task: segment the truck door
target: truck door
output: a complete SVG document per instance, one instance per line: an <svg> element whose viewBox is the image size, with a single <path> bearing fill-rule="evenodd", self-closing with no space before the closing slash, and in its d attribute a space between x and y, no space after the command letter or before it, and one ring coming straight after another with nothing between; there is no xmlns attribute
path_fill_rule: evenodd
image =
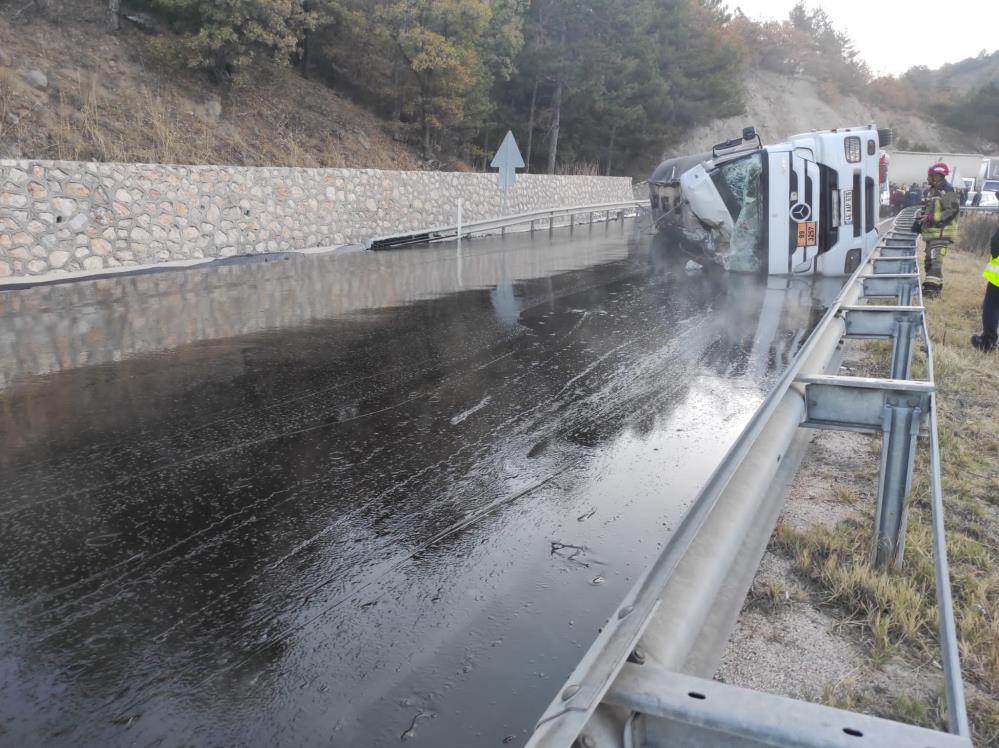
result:
<svg viewBox="0 0 999 748"><path fill-rule="evenodd" d="M819 252L820 207L821 187L819 168L810 150L805 148L797 148L789 154L791 161L790 183L787 203L788 207L788 272L797 274L815 271L815 259Z"/></svg>

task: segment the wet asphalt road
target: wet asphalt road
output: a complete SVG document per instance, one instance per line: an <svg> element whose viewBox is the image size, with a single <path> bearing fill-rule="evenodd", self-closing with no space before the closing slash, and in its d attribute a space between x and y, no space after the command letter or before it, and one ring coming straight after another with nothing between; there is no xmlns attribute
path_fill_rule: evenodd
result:
<svg viewBox="0 0 999 748"><path fill-rule="evenodd" d="M570 251L562 233L441 247L162 274L153 295L142 278L0 294L0 342L8 347L0 418L0 745L519 745L618 601L654 555L719 459L796 350L837 285L688 272L630 223L577 236ZM68 336L36 328L47 318L74 320Z"/></svg>

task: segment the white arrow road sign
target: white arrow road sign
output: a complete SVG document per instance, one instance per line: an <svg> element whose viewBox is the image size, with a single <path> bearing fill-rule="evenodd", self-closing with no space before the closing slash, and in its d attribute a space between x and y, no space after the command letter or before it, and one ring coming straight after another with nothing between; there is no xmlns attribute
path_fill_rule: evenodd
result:
<svg viewBox="0 0 999 748"><path fill-rule="evenodd" d="M491 168L498 168L498 186L505 190L513 186L516 179L516 169L525 167L525 163L517 145L512 131L508 131L495 156L491 163Z"/></svg>

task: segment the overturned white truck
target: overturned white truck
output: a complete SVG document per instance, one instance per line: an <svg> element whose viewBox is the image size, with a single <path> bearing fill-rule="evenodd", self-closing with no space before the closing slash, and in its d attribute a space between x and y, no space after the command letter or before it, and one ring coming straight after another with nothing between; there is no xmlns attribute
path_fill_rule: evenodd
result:
<svg viewBox="0 0 999 748"><path fill-rule="evenodd" d="M810 274L838 276L851 274L876 244L880 186L880 150L890 142L890 132L869 125L799 134L777 144L764 146L753 127L745 128L741 137L715 145L711 153L670 159L660 165L649 180L651 206L656 228L673 248L679 249L699 262L719 265L733 271L764 271L773 275Z"/></svg>

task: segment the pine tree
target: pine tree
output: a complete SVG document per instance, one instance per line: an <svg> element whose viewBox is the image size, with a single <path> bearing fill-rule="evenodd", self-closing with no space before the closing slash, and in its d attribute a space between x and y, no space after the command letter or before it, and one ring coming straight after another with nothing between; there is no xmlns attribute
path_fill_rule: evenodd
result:
<svg viewBox="0 0 999 748"><path fill-rule="evenodd" d="M160 40L160 46L187 67L208 69L219 80L238 80L251 74L254 66L267 59L285 65L293 58L303 33L314 24L314 17L304 9L300 0L151 0L151 5L167 17L177 33L173 37Z"/></svg>

